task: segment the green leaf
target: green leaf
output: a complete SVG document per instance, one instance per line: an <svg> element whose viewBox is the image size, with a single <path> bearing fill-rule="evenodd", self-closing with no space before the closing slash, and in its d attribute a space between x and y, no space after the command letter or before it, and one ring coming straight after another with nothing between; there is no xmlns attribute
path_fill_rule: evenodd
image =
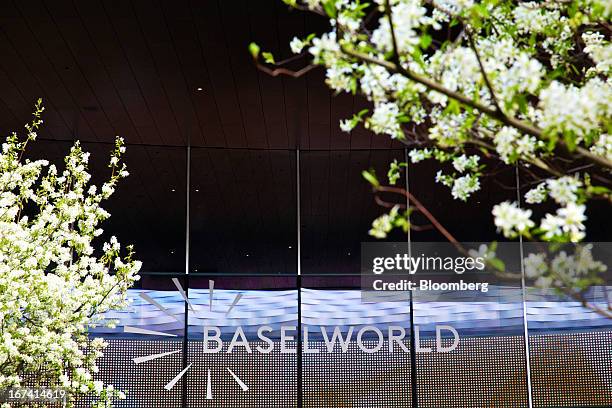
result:
<svg viewBox="0 0 612 408"><path fill-rule="evenodd" d="M461 112L461 107L460 103L456 100L454 99L450 99L448 104L445 110L448 113L460 114Z"/></svg>
<svg viewBox="0 0 612 408"><path fill-rule="evenodd" d="M350 89L352 94L355 95L356 95L357 91L357 78L353 77L351 78Z"/></svg>
<svg viewBox="0 0 612 408"><path fill-rule="evenodd" d="M264 59L265 62L271 64L275 64L275 62L273 54L269 52L263 52L262 55Z"/></svg>
<svg viewBox="0 0 612 408"><path fill-rule="evenodd" d="M518 95L517 100L518 98L519 111L524 114L527 112L528 107L527 100L525 96L526 95L520 94L522 95Z"/></svg>
<svg viewBox="0 0 612 408"><path fill-rule="evenodd" d="M328 16L329 17L335 19L337 16L337 11L335 5L335 0L329 0L324 2L323 1L323 6L324 10Z"/></svg>
<svg viewBox="0 0 612 408"><path fill-rule="evenodd" d="M610 189L603 186L589 186L587 189L588 193L596 195L600 195L609 194L612 192Z"/></svg>
<svg viewBox="0 0 612 408"><path fill-rule="evenodd" d="M487 259L487 261L491 266L500 271L504 272L505 270L505 264L501 259L494 257L492 258Z"/></svg>
<svg viewBox="0 0 612 408"><path fill-rule="evenodd" d="M255 42L251 42L249 45L249 51L254 59L257 59L259 55L260 49L260 48Z"/></svg>
<svg viewBox="0 0 612 408"><path fill-rule="evenodd" d="M536 34L535 32L531 34L529 38L528 43L530 47L534 47L536 44L537 36L537 32Z"/></svg>
<svg viewBox="0 0 612 408"><path fill-rule="evenodd" d="M420 38L420 45L423 50L427 49L432 42L432 38L431 36L427 34L423 34Z"/></svg>
<svg viewBox="0 0 612 408"><path fill-rule="evenodd" d="M375 174L375 172L372 168L371 170L366 170L362 171L362 175L364 179L370 183L373 187L377 188L381 185L380 184Z"/></svg>
<svg viewBox="0 0 612 408"><path fill-rule="evenodd" d="M572 134L568 134L564 136L565 143L569 151L572 152L576 149L577 146L576 139Z"/></svg>

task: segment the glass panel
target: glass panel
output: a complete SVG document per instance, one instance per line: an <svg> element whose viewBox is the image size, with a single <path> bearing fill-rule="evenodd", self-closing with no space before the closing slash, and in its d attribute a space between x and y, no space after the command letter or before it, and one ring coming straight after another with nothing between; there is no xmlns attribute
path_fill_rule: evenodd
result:
<svg viewBox="0 0 612 408"><path fill-rule="evenodd" d="M610 310L612 279L612 243L595 242L575 245L568 245L558 248L540 243L525 243L525 263L526 273L529 278L527 290L527 310L533 390L534 407L550 408L572 406L612 406L612 394L609 389L612 382L612 320ZM600 281L580 289L581 284L594 275L599 276Z"/></svg>
<svg viewBox="0 0 612 408"><path fill-rule="evenodd" d="M124 156L130 176L120 181L117 190L105 207L111 213L111 217L107 220L103 240L115 234L122 245L133 244L137 259L143 260L142 273L155 272L176 273L185 271L186 189L186 148L129 145ZM85 143L83 148L91 153L90 163L94 183L99 185L109 173L108 165L110 145Z"/></svg>
<svg viewBox="0 0 612 408"><path fill-rule="evenodd" d="M469 249L478 250L481 242L496 251L489 256L503 260L503 268L490 266L477 276L478 281L487 283L487 290L452 290L437 292L416 292L414 300L415 324L419 329L419 345L426 350L417 353L418 394L420 407L526 407L528 402L526 360L520 274L520 248L517 242L510 243L496 232L491 212L494 205L505 200L516 201L515 172L512 168L501 171L494 167L488 168L486 177L481 180L481 190L476 192L465 202L453 199L450 188L434 182L439 165L427 161L409 166L410 191L431 214L435 221L425 216L424 211L414 210L412 221L416 227L412 232L412 250L415 257L428 252L426 241L435 242L450 248L449 237L459 241L461 249L455 256L467 255ZM436 330L440 328L440 342L443 347L451 343L453 335L444 326L455 328L459 340L456 348L448 352L436 352L439 347ZM471 281L468 274L457 274L453 273L444 279ZM446 233L436 227L436 222L444 228ZM491 241L498 241L497 247L491 245ZM454 171L449 165L448 173Z"/></svg>
<svg viewBox="0 0 612 408"><path fill-rule="evenodd" d="M211 280L207 277L190 276L190 298L195 311L189 311L189 362L192 366L188 382L188 406L209 407L272 407L284 408L297 407L297 358L296 351L297 301L296 278L259 277L222 279Z"/></svg>
<svg viewBox="0 0 612 408"><path fill-rule="evenodd" d="M359 257L361 242L377 240L368 234L373 220L389 210L377 204L371 187L361 174L363 170L374 169L381 183L387 184L386 177L390 161L403 159L403 150L384 150L354 151L301 151L301 217L302 239L302 274L309 274L359 274L361 261ZM405 204L405 198L399 194L381 195L384 200L394 203ZM405 241L407 236L397 230L389 236L388 241ZM405 178L401 177L397 182L398 187L405 187Z"/></svg>
<svg viewBox="0 0 612 408"><path fill-rule="evenodd" d="M302 294L302 318L304 330L308 330L308 339L304 339L303 362L303 379L304 407L360 407L367 408L390 407L411 407L410 356L410 323L409 304L405 302L385 302L363 303L361 298L360 281L351 277L311 277L305 276ZM390 346L389 332L392 328L392 334L401 337ZM345 348L340 344L346 340Z"/></svg>
<svg viewBox="0 0 612 408"><path fill-rule="evenodd" d="M119 389L125 391L127 395L126 400L117 402L114 406L121 407L145 406L150 407L181 407L181 397L183 362L184 315L185 303L177 287L169 277L148 277L143 280L142 289L130 289L128 296L133 303L123 310L104 313L105 318L116 322L116 328L98 327L91 330L91 338L102 336L109 345L98 363L100 370L96 377ZM83 407L90 406L83 401ZM185 281L180 281L182 288Z"/></svg>
<svg viewBox="0 0 612 408"><path fill-rule="evenodd" d="M192 148L191 153L191 243L190 266L192 272L203 272L223 274L296 274L296 197L295 182L296 178L295 153L286 151L228 150Z"/></svg>
<svg viewBox="0 0 612 408"><path fill-rule="evenodd" d="M123 247L132 244L136 253L136 258L143 262L141 272L184 272L185 268L186 182L186 152L185 148L128 145L124 157L130 175L120 181L113 196L101 206L112 215L101 226L105 233L98 239L99 243L107 241L112 235L116 236ZM110 175L108 164L113 145L104 143L82 143L83 150L90 153L89 170L92 176L91 183L100 188ZM68 142L38 140L28 146L27 157L33 159L46 159L57 166L60 173L64 168L64 157L69 153L72 143Z"/></svg>
<svg viewBox="0 0 612 408"><path fill-rule="evenodd" d="M451 286L437 290L418 290L414 296L414 319L417 332L417 368L419 407L476 407L489 406L514 408L527 406L527 381L523 319L523 309L520 281L509 281L496 275L489 267L482 271L468 271L457 273L453 270L444 273L417 271L418 281L429 280L436 282L461 285L477 282L481 287L455 289ZM434 255L459 259L467 254L458 251L449 243L416 243L412 242L413 256ZM520 274L520 253L519 242L497 244L495 257L505 265L505 270ZM480 243L461 243L461 247L467 250L480 248Z"/></svg>

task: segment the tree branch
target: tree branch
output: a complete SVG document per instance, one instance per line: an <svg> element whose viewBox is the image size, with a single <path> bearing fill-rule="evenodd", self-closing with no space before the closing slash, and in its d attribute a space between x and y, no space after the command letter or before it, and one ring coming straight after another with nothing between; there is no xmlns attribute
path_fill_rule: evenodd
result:
<svg viewBox="0 0 612 408"><path fill-rule="evenodd" d="M493 103L496 107L497 111L503 114L503 112L499 105L496 95L487 75L482 61L479 53L473 39L471 32L466 28L467 33L467 37L471 47L476 57L482 76L491 96Z"/></svg>
<svg viewBox="0 0 612 408"><path fill-rule="evenodd" d="M408 204L412 203L434 226L442 235L458 249L462 252L466 251L455 238L429 211L424 205L409 192L403 188L387 186L376 186L375 190L383 192L389 192L402 195L408 199Z"/></svg>
<svg viewBox="0 0 612 408"><path fill-rule="evenodd" d="M348 49L342 44L341 49L345 54L365 62L381 66L392 72L401 74L410 79L463 104L482 112L506 125L515 128L523 133L537 137L539 139L546 139L542 130L530 124L511 116L508 116L498 111L471 99L460 93L450 90L430 79L410 71L398 64L385 60L378 59L354 50ZM575 150L578 154L605 168L612 169L612 163L606 159L596 155L581 147L576 147ZM567 150L570 151L562 140L557 142Z"/></svg>
<svg viewBox="0 0 612 408"><path fill-rule="evenodd" d="M272 69L265 65L260 63L258 59L254 57L255 66L261 71L273 77L276 77L280 75L284 75L289 76L293 78L298 78L304 75L312 70L318 66L314 64L309 64L297 71L294 71L286 68L280 67Z"/></svg>

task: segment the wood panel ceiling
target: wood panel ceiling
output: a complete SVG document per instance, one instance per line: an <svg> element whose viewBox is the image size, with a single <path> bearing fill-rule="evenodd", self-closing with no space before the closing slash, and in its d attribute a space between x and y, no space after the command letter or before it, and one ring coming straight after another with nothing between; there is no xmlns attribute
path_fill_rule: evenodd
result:
<svg viewBox="0 0 612 408"><path fill-rule="evenodd" d="M4 0L0 6L0 130L4 133L20 128L27 119L37 98L44 97L46 124L41 136L50 139L110 142L116 134L126 137L127 143L184 146L189 139L193 146L212 147L280 149L383 149L395 146L387 138L359 129L350 136L338 130L338 121L363 108L366 102L350 95L334 96L326 87L322 70L318 69L301 78L273 78L255 69L247 50L248 42L255 41L281 58L290 56L288 43L293 36L326 30L326 21L308 13L290 10L279 0L236 1L218 0L94 0L16 1Z"/></svg>

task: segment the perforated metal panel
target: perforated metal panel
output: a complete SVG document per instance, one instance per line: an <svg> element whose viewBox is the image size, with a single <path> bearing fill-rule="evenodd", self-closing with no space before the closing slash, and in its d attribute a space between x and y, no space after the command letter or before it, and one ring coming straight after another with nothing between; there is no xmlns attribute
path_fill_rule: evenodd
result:
<svg viewBox="0 0 612 408"><path fill-rule="evenodd" d="M419 406L435 408L452 407L527 407L527 393L523 338L519 336L462 338L456 350L449 353L417 353L417 362ZM365 353L353 342L343 354L337 345L330 354L322 341L309 341L309 348L321 350L318 354L303 354L303 408L353 407L366 408L411 407L410 380L410 355L398 350L389 354L387 342L377 353ZM200 341L189 341L188 362L192 365L186 375L188 407L193 408L203 407L254 408L271 407L286 408L297 407L297 354L280 354L278 341L272 354L249 353L239 346L228 355L226 342L222 351L214 354L205 354ZM565 407L612 407L612 330L587 333L563 333L530 336L534 406L540 408ZM182 355L178 353L138 365L131 360L135 357L180 349L181 341L112 340L100 362L99 378L128 393L127 400L116 403L116 407L181 407L182 379L169 391L163 388L182 368ZM226 368L231 370L249 389L244 392ZM206 387L209 368L211 372L211 399L207 399ZM434 340L421 340L421 346L435 348ZM257 346L268 347L264 342L249 342L253 351ZM85 408L89 404L83 399L76 406ZM374 346L373 342L365 340L364 345L369 348Z"/></svg>
<svg viewBox="0 0 612 408"><path fill-rule="evenodd" d="M182 345L182 341L164 340L148 341L131 339L119 340L108 340L109 345L106 349L103 357L98 361L99 371L97 378L127 393L127 400L119 401L114 405L119 408L169 408L180 407L181 399L181 383L177 383L172 389L167 390L163 387L172 380L182 369L182 356L181 352L136 365L132 358L180 350ZM90 403L86 398L77 403L77 407L89 407Z"/></svg>
<svg viewBox="0 0 612 408"><path fill-rule="evenodd" d="M325 407L350 407L371 408L390 407L411 407L410 384L410 358L409 354L399 350L389 353L387 341L380 350L374 353L366 353L353 342L349 346L344 354L337 343L332 353L328 352L324 342L318 341L311 341L308 348L321 350L318 354L303 354L303 380L304 408ZM364 348L372 349L377 345L374 341L363 341Z"/></svg>
<svg viewBox="0 0 612 408"><path fill-rule="evenodd" d="M512 408L527 407L527 388L523 337L517 336L461 338L458 347L451 352L445 353L434 352L430 353L417 353L418 393L419 407L441 408L446 407L474 407L505 407ZM433 340L423 340L422 347L436 348Z"/></svg>
<svg viewBox="0 0 612 408"><path fill-rule="evenodd" d="M531 360L534 406L540 408L565 407L612 407L612 331L606 330L597 332L542 335L530 335Z"/></svg>
<svg viewBox="0 0 612 408"><path fill-rule="evenodd" d="M253 353L249 354L244 347L237 347L227 354L228 343L224 343L223 349L219 352L214 354L204 354L203 345L201 341L190 341L188 348L188 360L192 365L187 376L188 393L187 398L189 408L210 407L288 408L297 406L297 354L283 354L279 352L280 347L279 343L275 342L273 352L266 354L257 352L256 347L268 348L267 344L263 342L248 342ZM208 369L211 373L211 399L207 399L207 385ZM243 391L238 383L232 376L228 368L248 387L248 391ZM295 349L295 344L288 344L289 347Z"/></svg>

